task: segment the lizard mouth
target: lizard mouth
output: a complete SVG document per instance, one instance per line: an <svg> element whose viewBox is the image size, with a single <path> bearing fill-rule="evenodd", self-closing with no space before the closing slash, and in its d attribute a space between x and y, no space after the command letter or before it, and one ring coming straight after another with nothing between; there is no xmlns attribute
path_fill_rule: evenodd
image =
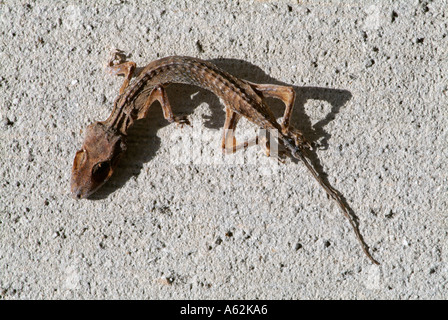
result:
<svg viewBox="0 0 448 320"><path fill-rule="evenodd" d="M92 192L84 192L82 188L80 187L72 187L71 194L72 198L75 199L79 200L80 199L84 199L88 197Z"/></svg>
<svg viewBox="0 0 448 320"><path fill-rule="evenodd" d="M99 189L102 185L102 184L91 190L85 191L80 187L76 188L72 188L71 193L72 198L77 200L84 199L88 198L88 197Z"/></svg>
<svg viewBox="0 0 448 320"><path fill-rule="evenodd" d="M73 199L78 199L76 200L82 199L87 197L80 189L76 189L71 191L71 195Z"/></svg>
<svg viewBox="0 0 448 320"><path fill-rule="evenodd" d="M77 192L76 193L72 193L72 197L77 200L84 198L85 198L81 193Z"/></svg>

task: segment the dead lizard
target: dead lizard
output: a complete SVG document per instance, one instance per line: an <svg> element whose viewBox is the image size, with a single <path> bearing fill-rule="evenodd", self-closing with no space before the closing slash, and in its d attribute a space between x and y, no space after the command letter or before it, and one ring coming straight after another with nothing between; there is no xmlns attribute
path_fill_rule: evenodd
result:
<svg viewBox="0 0 448 320"><path fill-rule="evenodd" d="M125 78L119 96L115 99L112 114L104 121L96 122L88 126L83 146L76 154L72 170L71 191L74 198L86 198L103 185L111 176L120 158L126 150L125 138L128 130L136 120L147 117L151 105L156 101L160 103L166 120L180 124L189 124L185 117L174 117L165 89L169 83L182 83L196 85L212 92L219 97L225 108L226 116L222 141L223 152L230 153L247 146L247 142L242 144L237 144L233 133L240 118L245 117L259 127L266 130L277 130L279 139L292 156L302 161L317 181L336 202L349 221L367 257L375 264L379 264L370 254L360 234L357 224L337 192L323 180L304 154L305 149L311 148L310 143L306 140L301 132L289 125L295 98L293 87L268 84L256 84L237 78L208 62L196 58L176 56L163 58L152 62L145 67L134 81L130 84L136 66L134 62L126 61L126 57L121 51L115 50L108 64L109 72L116 75L123 74ZM281 123L278 123L272 112L262 99L267 97L276 98L282 100L286 107Z"/></svg>

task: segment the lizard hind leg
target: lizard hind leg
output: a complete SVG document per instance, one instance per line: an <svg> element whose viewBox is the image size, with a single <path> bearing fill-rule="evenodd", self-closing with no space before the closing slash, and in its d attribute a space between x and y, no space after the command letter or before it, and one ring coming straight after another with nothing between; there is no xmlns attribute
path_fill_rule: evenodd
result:
<svg viewBox="0 0 448 320"><path fill-rule="evenodd" d="M141 119L147 117L150 106L156 101L160 101L159 102L162 108L163 114L165 119L172 123L174 122L181 126L185 124L187 125L191 125L187 117L181 116L174 116L168 97L164 88L162 85L159 85L154 87L143 106L140 110L137 116L137 119Z"/></svg>
<svg viewBox="0 0 448 320"><path fill-rule="evenodd" d="M295 92L292 86L285 86L269 84L259 84L246 81L255 91L265 98L273 98L280 99L285 105L285 109L282 121L281 123L282 133L293 138L297 147L303 148L307 148L312 149L311 143L306 140L302 132L290 125L295 98Z"/></svg>
<svg viewBox="0 0 448 320"><path fill-rule="evenodd" d="M289 131L290 125L289 125L292 114L295 98L295 92L293 88L294 87L269 84L259 84L246 81L255 91L265 98L273 98L280 99L285 105L285 109L283 117L281 124L283 134L287 134Z"/></svg>
<svg viewBox="0 0 448 320"><path fill-rule="evenodd" d="M259 135L249 140L239 143L237 143L234 133L235 133L236 126L241 117L241 115L231 110L230 108L226 107L226 117L223 134L221 146L222 152L225 154L231 154L237 152L238 150L245 149L251 146L255 145L259 145L263 150L267 157L272 156L271 153L269 138L265 135ZM276 158L280 161L283 161L278 157Z"/></svg>
<svg viewBox="0 0 448 320"><path fill-rule="evenodd" d="M241 117L242 116L238 114L230 109L231 108L225 107L226 115L222 139L221 147L223 154L230 154L234 153L239 150L247 148L249 145L247 142L243 143L237 143L234 133L237 124Z"/></svg>

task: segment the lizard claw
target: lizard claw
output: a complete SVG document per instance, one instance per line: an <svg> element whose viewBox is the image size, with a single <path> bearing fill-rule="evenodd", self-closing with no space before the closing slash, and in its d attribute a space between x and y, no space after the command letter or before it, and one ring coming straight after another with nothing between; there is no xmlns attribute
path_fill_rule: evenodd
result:
<svg viewBox="0 0 448 320"><path fill-rule="evenodd" d="M276 158L279 163L284 164L285 164L286 160L285 159L284 153L285 154L284 152L279 152L278 156Z"/></svg>
<svg viewBox="0 0 448 320"><path fill-rule="evenodd" d="M295 145L301 149L304 149L313 150L313 146L312 145L304 136L302 132L292 127L290 133L295 143Z"/></svg>
<svg viewBox="0 0 448 320"><path fill-rule="evenodd" d="M188 125L188 126L192 127L191 123L190 122L186 116L176 116L178 117L174 117L174 122L176 122L176 124L182 128L183 128L184 125Z"/></svg>
<svg viewBox="0 0 448 320"><path fill-rule="evenodd" d="M302 145L302 148L310 150L313 150L314 148L312 143L306 140L305 140Z"/></svg>
<svg viewBox="0 0 448 320"><path fill-rule="evenodd" d="M109 61L107 62L107 66L110 67L112 67L123 63L126 62L126 55L123 50L118 49L114 49L111 53Z"/></svg>

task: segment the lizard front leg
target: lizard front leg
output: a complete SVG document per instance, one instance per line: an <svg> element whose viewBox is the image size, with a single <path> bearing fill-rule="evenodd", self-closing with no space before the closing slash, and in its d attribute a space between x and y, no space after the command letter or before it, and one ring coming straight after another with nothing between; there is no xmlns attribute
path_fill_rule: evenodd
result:
<svg viewBox="0 0 448 320"><path fill-rule="evenodd" d="M106 68L107 72L113 75L124 75L125 79L120 89L119 93L122 94L128 86L133 75L137 64L131 61L126 61L126 55L120 50L116 49L111 53L111 57L108 62Z"/></svg>
<svg viewBox="0 0 448 320"><path fill-rule="evenodd" d="M171 123L176 122L177 124L182 126L184 124L191 125L187 117L183 116L174 116L171 106L169 102L168 97L164 88L162 85L156 85L153 89L149 95L144 105L138 114L137 119L146 118L148 114L150 106L157 100L161 105L164 117L167 120Z"/></svg>

